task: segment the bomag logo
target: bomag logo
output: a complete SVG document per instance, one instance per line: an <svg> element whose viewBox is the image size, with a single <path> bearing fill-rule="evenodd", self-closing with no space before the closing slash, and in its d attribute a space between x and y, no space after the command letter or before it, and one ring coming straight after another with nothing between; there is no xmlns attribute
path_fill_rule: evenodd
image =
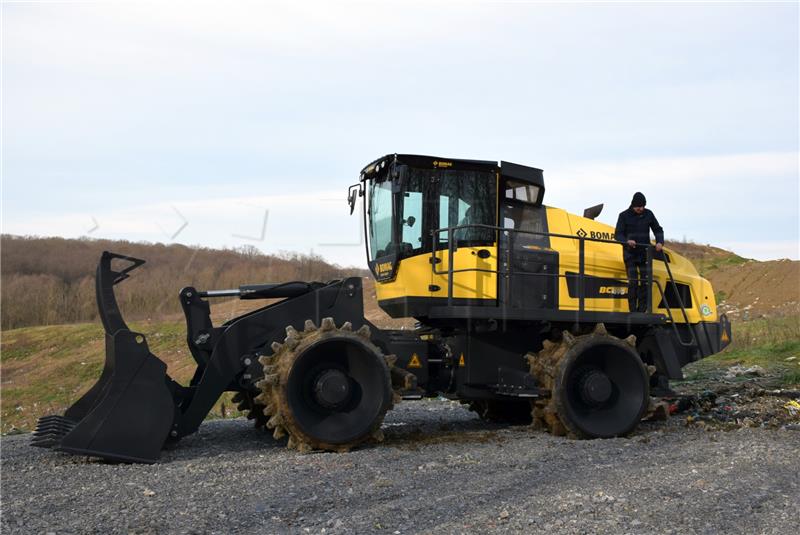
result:
<svg viewBox="0 0 800 535"><path fill-rule="evenodd" d="M433 162L433 166L437 168L449 168L453 166L453 162L439 161L438 160Z"/></svg>
<svg viewBox="0 0 800 535"><path fill-rule="evenodd" d="M581 228L576 232L576 235L582 238L588 237L592 239L615 240L615 236L612 232L602 231L590 231L588 232Z"/></svg>
<svg viewBox="0 0 800 535"><path fill-rule="evenodd" d="M598 293L608 295L627 295L627 287L605 286L601 286Z"/></svg>
<svg viewBox="0 0 800 535"><path fill-rule="evenodd" d="M392 271L392 263L390 262L383 262L385 263L381 263L377 264L377 270L379 274L384 274Z"/></svg>

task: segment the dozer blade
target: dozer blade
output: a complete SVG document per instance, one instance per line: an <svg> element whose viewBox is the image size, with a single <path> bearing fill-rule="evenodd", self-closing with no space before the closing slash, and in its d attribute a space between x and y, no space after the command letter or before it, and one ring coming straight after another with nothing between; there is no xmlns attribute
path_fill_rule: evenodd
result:
<svg viewBox="0 0 800 535"><path fill-rule="evenodd" d="M173 425L177 412L174 384L166 373L166 364L150 352L144 336L131 331L122 319L113 291L113 285L127 278L127 273L142 264L142 260L104 252L97 270L96 291L100 316L106 332L106 355L104 369L97 383L61 416L57 415L41 417L30 445L41 447L47 447L70 453L98 457L114 461L151 463L156 461ZM114 258L132 263L120 272L111 270L111 262Z"/></svg>

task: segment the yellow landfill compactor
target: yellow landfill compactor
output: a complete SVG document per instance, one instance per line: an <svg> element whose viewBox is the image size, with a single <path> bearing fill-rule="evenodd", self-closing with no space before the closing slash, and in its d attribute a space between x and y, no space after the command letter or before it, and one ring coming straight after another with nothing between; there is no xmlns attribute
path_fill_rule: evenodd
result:
<svg viewBox="0 0 800 535"><path fill-rule="evenodd" d="M230 390L257 427L271 429L273 436L300 450L346 451L365 442L380 441L383 417L398 401L443 395L466 403L485 419L531 423L555 433L584 438L620 436L633 430L646 412L652 395L667 392L669 379L680 379L683 365L721 351L731 340L730 322L717 309L713 289L688 260L667 247L658 253L649 242L636 245L646 249L646 312L629 311L623 244L615 240L613 228L595 220L603 205L588 208L582 216L543 204L545 187L542 170L513 163L392 154L370 162L347 192L351 213L361 205L368 265L375 279L378 305L394 318L416 317L417 327L411 330L379 329L364 317L361 278L250 284L227 290L181 289L179 296L186 317L188 347L198 366L188 386L169 378L164 363L149 351L145 335L130 331L118 310L113 288L145 261L116 253L104 252L97 269L96 289L100 316L106 332L106 366L97 384L63 414L41 418L32 445L120 461L154 462L163 446L195 432L222 393ZM265 299L264 306L217 326L210 319L210 301L225 298Z"/></svg>

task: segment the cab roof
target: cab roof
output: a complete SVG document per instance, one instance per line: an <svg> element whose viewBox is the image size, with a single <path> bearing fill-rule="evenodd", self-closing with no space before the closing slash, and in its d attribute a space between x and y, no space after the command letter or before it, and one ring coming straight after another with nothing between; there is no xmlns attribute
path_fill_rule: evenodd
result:
<svg viewBox="0 0 800 535"><path fill-rule="evenodd" d="M543 171L541 169L503 161L474 160L447 158L434 156L403 154L389 154L376 159L363 168L361 172L362 180L369 178L374 174L381 174L392 164L407 165L414 168L440 170L446 169L459 170L470 170L493 171L499 172L502 176L525 183L535 185L544 189Z"/></svg>

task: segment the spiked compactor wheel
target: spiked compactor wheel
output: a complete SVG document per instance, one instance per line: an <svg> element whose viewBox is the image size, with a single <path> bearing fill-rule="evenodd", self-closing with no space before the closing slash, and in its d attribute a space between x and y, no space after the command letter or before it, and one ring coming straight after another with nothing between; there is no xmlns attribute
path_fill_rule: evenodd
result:
<svg viewBox="0 0 800 535"><path fill-rule="evenodd" d="M260 361L264 369L264 378L256 384L262 392L254 401L263 404L267 427L274 430L272 435L277 439L288 435L288 447L304 451L318 450L346 451L369 440L382 441L380 427L386 412L392 406L393 396L390 375L391 357L384 357L379 349L370 342L370 329L365 325L354 333L349 322L337 328L332 318L324 318L318 328L311 320L307 320L303 331L299 332L289 325L284 343L272 343L272 356L261 356Z"/></svg>
<svg viewBox="0 0 800 535"><path fill-rule="evenodd" d="M550 398L534 402L533 412L534 425L546 428L555 435L567 435L578 438L604 438L625 435L637 426L649 404L649 385L648 372L635 350L636 338L632 335L623 340L608 334L602 322L590 334L575 336L564 330L560 342L546 341L543 350L537 354L528 356L531 372L551 394Z"/></svg>
<svg viewBox="0 0 800 535"><path fill-rule="evenodd" d="M254 400L259 394L258 392L249 392L238 392L233 396L232 401L237 404L237 409L241 412L246 414L247 419L254 421L254 428L263 428L266 426L267 418L264 414L264 406Z"/></svg>

